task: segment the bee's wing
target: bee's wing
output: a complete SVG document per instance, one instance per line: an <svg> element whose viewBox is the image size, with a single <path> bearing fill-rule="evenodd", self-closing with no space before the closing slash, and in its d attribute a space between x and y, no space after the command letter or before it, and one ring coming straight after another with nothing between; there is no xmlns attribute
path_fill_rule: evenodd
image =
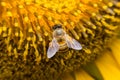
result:
<svg viewBox="0 0 120 80"><path fill-rule="evenodd" d="M59 45L56 39L54 37L53 39L49 46L47 53L47 57L50 58L54 56L59 49Z"/></svg>
<svg viewBox="0 0 120 80"><path fill-rule="evenodd" d="M79 42L72 38L68 35L66 33L65 38L66 42L68 47L71 48L75 49L76 50L81 50L82 48L81 44Z"/></svg>

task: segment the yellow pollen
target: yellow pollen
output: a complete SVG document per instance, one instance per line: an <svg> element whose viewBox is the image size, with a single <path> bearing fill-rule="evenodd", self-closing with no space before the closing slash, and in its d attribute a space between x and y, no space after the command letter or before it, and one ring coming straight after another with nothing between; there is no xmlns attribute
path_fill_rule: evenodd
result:
<svg viewBox="0 0 120 80"><path fill-rule="evenodd" d="M29 21L29 18L28 17L24 17L24 21L27 22Z"/></svg>
<svg viewBox="0 0 120 80"><path fill-rule="evenodd" d="M28 32L33 32L33 29L31 28L29 28Z"/></svg>
<svg viewBox="0 0 120 80"><path fill-rule="evenodd" d="M92 13L92 16L96 16L96 13Z"/></svg>
<svg viewBox="0 0 120 80"><path fill-rule="evenodd" d="M39 15L38 18L39 19L41 19L43 17Z"/></svg>
<svg viewBox="0 0 120 80"><path fill-rule="evenodd" d="M97 4L93 4L94 7L98 7L98 5Z"/></svg>
<svg viewBox="0 0 120 80"><path fill-rule="evenodd" d="M43 34L46 36L48 36L48 33L46 32Z"/></svg>
<svg viewBox="0 0 120 80"><path fill-rule="evenodd" d="M3 6L6 6L6 2L1 2L2 7Z"/></svg>
<svg viewBox="0 0 120 80"><path fill-rule="evenodd" d="M1 27L0 30L0 36L2 32L2 31Z"/></svg>
<svg viewBox="0 0 120 80"><path fill-rule="evenodd" d="M103 7L103 9L107 10L105 9L109 8L105 5Z"/></svg>
<svg viewBox="0 0 120 80"><path fill-rule="evenodd" d="M109 7L112 7L113 5L112 1L111 3L110 1L108 4Z"/></svg>
<svg viewBox="0 0 120 80"><path fill-rule="evenodd" d="M23 7L24 9L23 5L19 5L18 7L22 9Z"/></svg>
<svg viewBox="0 0 120 80"><path fill-rule="evenodd" d="M2 29L4 30L2 31L4 31L8 30L7 29L6 25L5 27L4 25Z"/></svg>
<svg viewBox="0 0 120 80"><path fill-rule="evenodd" d="M48 20L52 21L52 17L48 17Z"/></svg>
<svg viewBox="0 0 120 80"><path fill-rule="evenodd" d="M19 35L18 31L17 33L16 31L15 36L18 37Z"/></svg>
<svg viewBox="0 0 120 80"><path fill-rule="evenodd" d="M19 24L16 22L14 25L17 27Z"/></svg>
<svg viewBox="0 0 120 80"><path fill-rule="evenodd" d="M12 14L9 10L7 13L8 16L12 17Z"/></svg>

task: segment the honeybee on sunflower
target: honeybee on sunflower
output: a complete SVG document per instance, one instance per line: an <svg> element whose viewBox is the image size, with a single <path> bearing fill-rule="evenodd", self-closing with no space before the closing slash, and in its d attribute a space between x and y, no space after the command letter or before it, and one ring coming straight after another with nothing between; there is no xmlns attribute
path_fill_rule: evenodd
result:
<svg viewBox="0 0 120 80"><path fill-rule="evenodd" d="M11 0L1 0L0 3L0 58L0 62L1 66L0 73L0 79L4 80L8 79L13 80L21 79L19 80L55 80L62 79L62 75L67 72L71 72L77 70L81 67L86 65L90 62L92 62L101 55L104 50L108 49L110 44L118 34L119 30L120 16L120 2L117 0L65 0ZM93 78L97 79L96 77Z"/></svg>

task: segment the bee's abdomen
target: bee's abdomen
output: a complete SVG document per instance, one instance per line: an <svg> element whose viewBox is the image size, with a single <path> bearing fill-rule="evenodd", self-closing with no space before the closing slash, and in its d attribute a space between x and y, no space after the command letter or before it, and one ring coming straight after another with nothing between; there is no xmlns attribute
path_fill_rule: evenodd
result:
<svg viewBox="0 0 120 80"><path fill-rule="evenodd" d="M63 51L63 52L68 50L68 47L66 43L61 44L58 46L60 46L59 51Z"/></svg>

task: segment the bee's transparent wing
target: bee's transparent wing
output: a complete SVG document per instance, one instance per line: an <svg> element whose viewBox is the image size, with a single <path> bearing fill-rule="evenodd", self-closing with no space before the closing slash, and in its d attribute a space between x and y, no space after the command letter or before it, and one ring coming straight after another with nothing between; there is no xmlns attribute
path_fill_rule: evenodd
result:
<svg viewBox="0 0 120 80"><path fill-rule="evenodd" d="M72 38L68 35L66 33L65 38L66 42L68 47L71 48L75 49L76 50L81 50L82 48L81 44L79 42Z"/></svg>
<svg viewBox="0 0 120 80"><path fill-rule="evenodd" d="M56 39L54 37L53 39L49 46L47 53L47 57L50 58L54 56L59 49L59 45Z"/></svg>

